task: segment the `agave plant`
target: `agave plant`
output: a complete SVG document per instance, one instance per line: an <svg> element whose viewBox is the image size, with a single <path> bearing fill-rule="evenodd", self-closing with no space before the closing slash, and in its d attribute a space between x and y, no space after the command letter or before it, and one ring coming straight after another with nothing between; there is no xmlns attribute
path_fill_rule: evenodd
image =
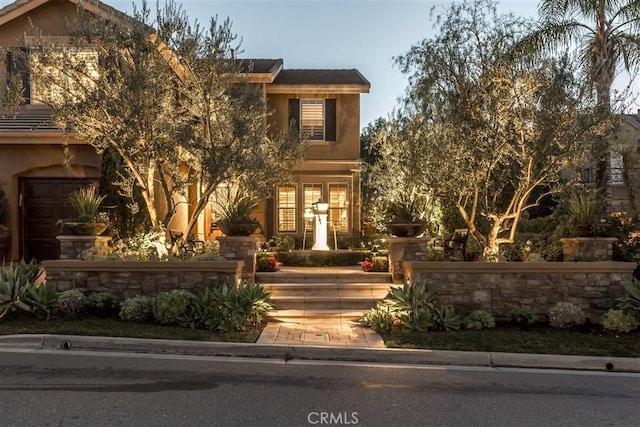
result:
<svg viewBox="0 0 640 427"><path fill-rule="evenodd" d="M12 263L8 268L4 269L0 268L0 318L2 318L8 313L16 309L33 312L35 307L29 301L30 290L35 287L34 283L41 273L39 266L33 261L26 263L23 259L18 263Z"/></svg>
<svg viewBox="0 0 640 427"><path fill-rule="evenodd" d="M631 284L625 286L626 295L620 299L618 307L628 314L632 315L634 317L640 321L640 280L635 278Z"/></svg>
<svg viewBox="0 0 640 427"><path fill-rule="evenodd" d="M433 314L435 292L429 289L426 283L421 282L410 283L406 280L402 287L391 287L388 299L389 307L392 312L397 314L398 320L406 327L411 330L418 331L426 331L435 325L435 321Z"/></svg>
<svg viewBox="0 0 640 427"><path fill-rule="evenodd" d="M228 193L224 195L218 195L216 201L218 214L220 215L220 219L215 223L226 236L247 236L253 234L260 226L259 221L251 216L258 206L259 202L255 197L237 191L234 193Z"/></svg>
<svg viewBox="0 0 640 427"><path fill-rule="evenodd" d="M459 330L462 325L461 319L456 315L453 307L449 305L444 305L434 310L434 315L437 329L444 331Z"/></svg>
<svg viewBox="0 0 640 427"><path fill-rule="evenodd" d="M96 218L98 214L98 211L105 197L104 195L98 195L94 186L88 186L77 190L70 194L71 203L78 216L78 221L86 223L96 222Z"/></svg>

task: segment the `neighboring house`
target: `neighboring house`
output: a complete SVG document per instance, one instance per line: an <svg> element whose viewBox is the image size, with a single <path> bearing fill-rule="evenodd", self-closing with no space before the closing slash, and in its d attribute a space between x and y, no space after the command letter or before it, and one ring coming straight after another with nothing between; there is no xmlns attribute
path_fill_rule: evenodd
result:
<svg viewBox="0 0 640 427"><path fill-rule="evenodd" d="M640 109L636 114L622 114L622 124L611 146L610 171L610 179L609 190L611 211L617 212L640 213Z"/></svg>
<svg viewBox="0 0 640 427"><path fill-rule="evenodd" d="M317 199L329 202L331 231L340 236L351 236L360 233L360 154L359 150L360 114L360 93L369 93L370 83L356 70L286 70L281 59L242 60L247 66L245 75L250 82L262 86L275 132L286 129L292 119L298 124L301 134L308 143L307 159L292 171L294 176L290 185L274 189L274 198L264 201L256 215L264 227L267 238L278 233L301 237L306 230L305 213ZM15 63L8 52L0 61L0 79L5 82L14 73L20 76L25 87L25 102L15 118L9 111L0 115L0 184L4 188L10 203L13 258L53 259L58 257L57 220L73 216L68 198L69 192L100 179L101 159L91 146L64 133L51 123L47 106L32 100L36 91L29 78L28 64ZM68 22L77 17L76 0L19 0L0 9L0 47L22 48L25 31L33 24L49 37L68 37ZM216 218L210 209L204 213L194 232L201 238L213 238L212 225ZM101 3L94 3L93 12L107 11L113 14L113 9ZM180 229L185 218L178 215L171 227Z"/></svg>
<svg viewBox="0 0 640 427"><path fill-rule="evenodd" d="M608 179L605 189L609 200L609 211L614 212L640 213L640 109L636 114L622 114L620 126L615 136L611 139L607 173ZM595 167L588 167L582 170L582 182L589 184L595 184Z"/></svg>

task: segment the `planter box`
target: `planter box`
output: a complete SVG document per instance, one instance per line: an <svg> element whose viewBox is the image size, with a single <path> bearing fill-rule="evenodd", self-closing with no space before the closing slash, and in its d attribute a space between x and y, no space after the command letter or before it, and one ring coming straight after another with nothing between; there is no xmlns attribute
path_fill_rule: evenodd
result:
<svg viewBox="0 0 640 427"><path fill-rule="evenodd" d="M562 245L563 257L563 261L611 261L613 258L613 245L618 239L614 237L575 237L573 238L561 238L560 241Z"/></svg>

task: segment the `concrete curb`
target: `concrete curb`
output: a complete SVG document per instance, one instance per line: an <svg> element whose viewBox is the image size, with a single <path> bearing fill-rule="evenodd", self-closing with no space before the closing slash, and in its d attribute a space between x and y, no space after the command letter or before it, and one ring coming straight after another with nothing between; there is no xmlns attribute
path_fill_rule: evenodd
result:
<svg viewBox="0 0 640 427"><path fill-rule="evenodd" d="M293 346L287 345L188 341L64 335L9 335L0 337L0 348L13 348L37 350L48 349L58 349L139 353L260 358L281 359L286 361L295 359L304 360L348 361L377 363L404 364L501 367L624 372L640 373L640 358L601 357L534 354L473 352L428 350L364 348L320 346Z"/></svg>

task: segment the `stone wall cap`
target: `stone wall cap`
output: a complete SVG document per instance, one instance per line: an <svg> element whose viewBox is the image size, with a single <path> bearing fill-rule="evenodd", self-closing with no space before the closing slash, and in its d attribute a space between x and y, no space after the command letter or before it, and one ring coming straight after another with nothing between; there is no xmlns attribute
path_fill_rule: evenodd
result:
<svg viewBox="0 0 640 427"><path fill-rule="evenodd" d="M440 261L436 262L424 261L404 261L403 264L414 271L427 271L433 273L443 272L470 273L500 273L504 272L519 273L583 273L616 272L633 272L638 265L633 262L600 261L584 262L543 262L537 263L515 262L494 263L476 262L452 262Z"/></svg>
<svg viewBox="0 0 640 427"><path fill-rule="evenodd" d="M102 236L82 235L59 235L55 238L60 241L109 241L113 238L109 236Z"/></svg>
<svg viewBox="0 0 640 427"><path fill-rule="evenodd" d="M96 261L74 260L49 260L41 262L44 269L57 270L94 271L118 271L122 272L131 271L234 271L244 266L244 261L240 260L222 261Z"/></svg>

